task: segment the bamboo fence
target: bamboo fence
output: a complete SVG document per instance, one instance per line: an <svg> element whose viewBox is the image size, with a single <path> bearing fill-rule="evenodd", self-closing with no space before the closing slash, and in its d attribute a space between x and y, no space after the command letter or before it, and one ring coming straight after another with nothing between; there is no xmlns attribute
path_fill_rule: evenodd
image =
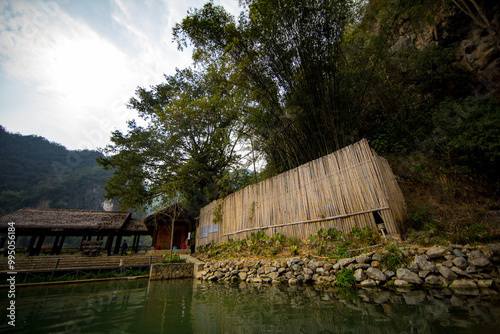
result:
<svg viewBox="0 0 500 334"><path fill-rule="evenodd" d="M293 236L304 239L322 229L327 230L332 227L343 234L347 234L356 226L360 228L367 226L379 231L382 226L389 236L398 238L401 230L400 225L406 216L404 198L387 161L375 153L369 146L367 141L364 139L354 144L277 176L246 187L220 200L213 202L201 209L196 236L197 245L204 245L213 242L225 242L229 239L240 240L251 234L260 231L269 236L280 232L287 237ZM383 220L384 226L376 224L375 211Z"/></svg>

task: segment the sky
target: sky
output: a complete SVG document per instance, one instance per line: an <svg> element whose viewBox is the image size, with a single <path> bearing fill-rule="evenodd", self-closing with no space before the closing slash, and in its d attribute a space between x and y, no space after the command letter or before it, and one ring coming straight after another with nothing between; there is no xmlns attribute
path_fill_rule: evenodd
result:
<svg viewBox="0 0 500 334"><path fill-rule="evenodd" d="M0 125L10 132L25 135L38 135L72 150L104 148L108 143L113 130L127 131L127 120L138 119L137 113L126 106L138 87L147 87L161 83L166 75L174 74L176 68L181 69L192 65L191 50L179 51L172 35L172 27L183 19L190 8L201 8L207 0L0 0ZM237 0L214 0L215 4L222 5L229 12L236 16L241 10Z"/></svg>

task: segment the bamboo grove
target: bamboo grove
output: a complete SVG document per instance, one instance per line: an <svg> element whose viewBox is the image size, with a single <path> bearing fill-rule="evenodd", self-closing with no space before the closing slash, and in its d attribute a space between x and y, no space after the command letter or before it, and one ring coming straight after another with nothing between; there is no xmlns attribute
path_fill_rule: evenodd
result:
<svg viewBox="0 0 500 334"><path fill-rule="evenodd" d="M465 13L456 6L470 1L346 0L240 0L242 15L234 17L212 2L191 10L173 29L174 40L181 49L192 47L193 66L166 77L164 83L149 88L138 88L136 96L130 100L129 107L137 111L146 125L130 121L128 132L115 131L112 135L112 144L102 150L105 155L98 163L115 172L104 186L108 197L119 200L123 208L141 209L172 204L172 198L178 198L182 205L196 214L204 206L245 186L293 169L365 138L378 153L390 155L412 155L419 152L435 159L446 170L469 171L485 175L493 187L499 184L497 174L500 152L499 87L483 73L480 78L459 60L461 42L474 24L474 13ZM482 2L477 6L487 19L483 35L493 50L499 51L498 34L493 17L498 5Z"/></svg>

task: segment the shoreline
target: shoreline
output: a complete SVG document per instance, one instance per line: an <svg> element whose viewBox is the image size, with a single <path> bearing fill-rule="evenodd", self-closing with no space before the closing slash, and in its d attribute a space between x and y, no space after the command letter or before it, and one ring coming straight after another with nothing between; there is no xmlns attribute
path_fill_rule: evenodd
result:
<svg viewBox="0 0 500 334"><path fill-rule="evenodd" d="M474 247L469 245L435 246L430 248L418 247L384 249L337 260L310 256L294 257L286 259L236 259L207 262L199 273L198 279L208 281L285 284L293 285L302 284L314 284L339 286L352 285L359 287L418 288L498 288L500 284L499 266L500 262L500 243Z"/></svg>

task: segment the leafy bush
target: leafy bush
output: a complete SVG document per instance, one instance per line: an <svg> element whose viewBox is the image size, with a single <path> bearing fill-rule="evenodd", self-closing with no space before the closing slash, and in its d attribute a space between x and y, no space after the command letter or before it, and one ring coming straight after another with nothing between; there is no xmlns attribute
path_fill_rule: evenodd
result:
<svg viewBox="0 0 500 334"><path fill-rule="evenodd" d="M337 273L336 278L335 285L341 287L353 287L356 281L355 279L353 270L347 269L348 268L343 268L342 270Z"/></svg>
<svg viewBox="0 0 500 334"><path fill-rule="evenodd" d="M378 233L370 227L366 226L361 229L359 227L355 226L351 231L351 236L364 245L373 245L379 242L380 241L380 237Z"/></svg>
<svg viewBox="0 0 500 334"><path fill-rule="evenodd" d="M164 254L162 258L159 262L160 263L185 263L186 261L187 260L181 257L177 254L173 254L171 258L169 255L170 254Z"/></svg>
<svg viewBox="0 0 500 334"><path fill-rule="evenodd" d="M342 243L337 245L336 244L335 252L330 257L337 259L345 258L347 253L346 253L348 248L352 245L352 242L350 241L346 241Z"/></svg>
<svg viewBox="0 0 500 334"><path fill-rule="evenodd" d="M318 256L319 256L323 255L325 251L325 246L324 248L323 242L320 242L318 246L315 250L315 254Z"/></svg>
<svg viewBox="0 0 500 334"><path fill-rule="evenodd" d="M407 265L409 261L408 260L402 253L398 247L394 244L389 244L386 249L390 252L388 253L383 255L381 262L382 264L386 266L388 270L394 271L398 268Z"/></svg>
<svg viewBox="0 0 500 334"><path fill-rule="evenodd" d="M428 227L435 226L435 221L434 223L432 208L430 204L426 204L416 207L410 207L408 210L408 216L409 228L413 228L415 230L421 230L425 227L430 228Z"/></svg>
<svg viewBox="0 0 500 334"><path fill-rule="evenodd" d="M333 227L328 229L328 236L330 236L334 241L339 240L340 240L344 239L342 233L336 230Z"/></svg>
<svg viewBox="0 0 500 334"><path fill-rule="evenodd" d="M297 237L293 236L289 238L287 238L286 242L288 245L292 245L296 246L300 244L300 240Z"/></svg>
<svg viewBox="0 0 500 334"><path fill-rule="evenodd" d="M321 230L320 228L317 232L317 234L319 237L323 237L323 238L327 236L328 236L328 232L321 228Z"/></svg>
<svg viewBox="0 0 500 334"><path fill-rule="evenodd" d="M275 241L276 243L280 243L280 244L284 243L285 239L282 233L277 233L272 236L271 240Z"/></svg>
<svg viewBox="0 0 500 334"><path fill-rule="evenodd" d="M498 111L500 107L498 100L470 97L461 101L448 101L441 103L433 119L435 126L433 140L437 152L441 153L450 166L458 165L477 172L483 173L498 181L498 173L494 172L500 167L500 115Z"/></svg>
<svg viewBox="0 0 500 334"><path fill-rule="evenodd" d="M270 250L270 255L274 256L278 254L279 253L279 249L275 247L272 247Z"/></svg>

